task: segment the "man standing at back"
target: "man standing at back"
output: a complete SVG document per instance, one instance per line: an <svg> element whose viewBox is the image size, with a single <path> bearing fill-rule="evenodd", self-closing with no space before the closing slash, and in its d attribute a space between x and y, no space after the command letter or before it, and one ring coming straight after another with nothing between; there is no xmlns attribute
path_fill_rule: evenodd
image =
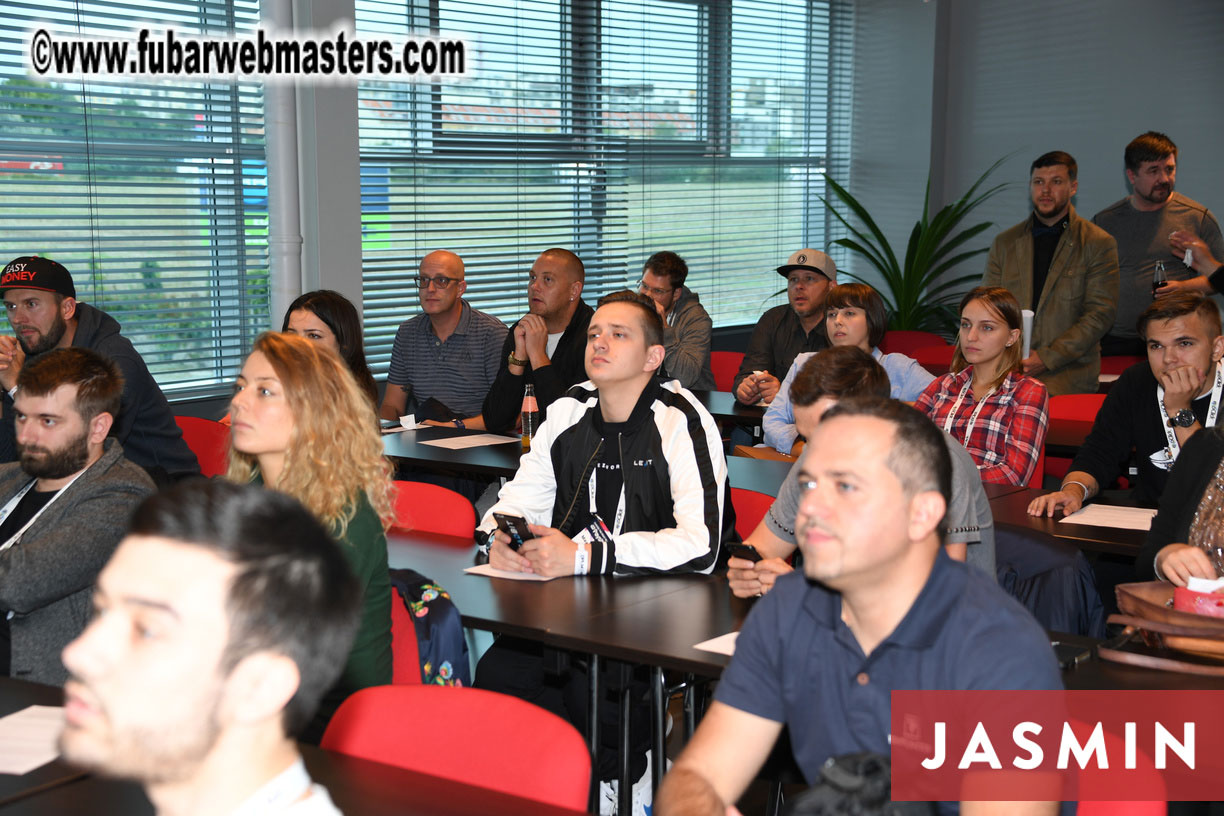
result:
<svg viewBox="0 0 1224 816"><path fill-rule="evenodd" d="M91 590L98 574L120 541L133 508L155 488L147 473L124 457L121 443L107 435L118 415L123 383L114 363L87 349L69 348L52 350L25 364L19 377L15 404L18 463L0 464L0 663L10 668L2 674L33 682L61 685L66 678L59 651L83 630L91 615Z"/></svg>
<svg viewBox="0 0 1224 816"><path fill-rule="evenodd" d="M1177 230L1202 238L1215 257L1224 257L1224 243L1218 222L1206 207L1174 191L1178 156L1177 146L1163 133L1150 131L1137 137L1127 145L1124 155L1127 178L1132 187L1132 194L1095 214L1092 221L1114 237L1117 243L1119 266L1119 298L1113 326L1102 340L1101 354L1144 356L1145 347L1135 328L1140 315L1153 298L1153 272L1160 263L1175 289L1182 280L1193 277L1170 247L1170 234Z"/></svg>
<svg viewBox="0 0 1224 816"><path fill-rule="evenodd" d="M183 439L167 401L133 344L120 333L121 327L109 314L77 300L74 283L67 269L55 261L37 256L22 256L11 261L0 275L0 290L15 337L0 337L0 385L8 395L3 397L5 417L0 423L0 454L10 461L15 457L12 419L12 398L22 366L28 360L56 348L76 347L93 350L115 362L123 376L122 406L112 434L123 444L125 456L146 470L157 483L200 473L198 461Z"/></svg>
<svg viewBox="0 0 1224 816"><path fill-rule="evenodd" d="M811 249L801 249L790 256L787 262L776 270L787 282L788 303L771 308L764 313L753 330L741 367L733 382L733 391L740 402L748 404L772 400L799 353L820 351L830 345L825 329L825 296L831 286L836 284L836 266L827 254Z"/></svg>
<svg viewBox="0 0 1224 816"><path fill-rule="evenodd" d="M482 412L487 430L501 433L511 431L519 418L526 383L533 384L542 422L548 406L570 387L586 378L583 359L586 345L586 330L593 310L580 298L586 273L582 262L573 252L558 247L544 251L535 261L530 272L528 290L529 312L511 327L503 347L497 376L485 399Z"/></svg>
<svg viewBox="0 0 1224 816"><path fill-rule="evenodd" d="M684 260L674 252L662 251L653 254L645 263L639 291L652 299L664 325L664 338L665 358L662 370L666 376L680 381L685 388L701 390L713 390L715 386L710 363L710 353L712 334L712 319L700 303L698 295L684 286L689 270Z"/></svg>
<svg viewBox="0 0 1224 816"><path fill-rule="evenodd" d="M1008 288L1023 307L1035 312L1030 354L1023 362L1024 373L1043 381L1051 395L1097 392L1100 364L1100 338L1112 327L1118 291L1117 253L1114 239L1101 228L1079 217L1070 201L1077 193L1077 163L1067 152L1053 151L1039 157L1030 166L1030 192L1034 211L1028 219L998 235L993 241L982 284Z"/></svg>
<svg viewBox="0 0 1224 816"><path fill-rule="evenodd" d="M456 254L442 249L428 254L422 260L416 281L423 313L401 324L394 341L386 390L380 412L382 419L395 420L407 413L413 400L419 406L432 398L450 409L450 416L438 417L462 428L485 429L481 407L498 370L500 349L507 333L505 325L497 318L472 308L462 297L467 288L463 260Z"/></svg>

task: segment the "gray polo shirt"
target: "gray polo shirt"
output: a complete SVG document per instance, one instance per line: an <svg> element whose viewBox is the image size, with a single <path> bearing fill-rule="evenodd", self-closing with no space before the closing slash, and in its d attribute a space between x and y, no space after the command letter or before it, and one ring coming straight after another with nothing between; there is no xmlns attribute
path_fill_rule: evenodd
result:
<svg viewBox="0 0 1224 816"><path fill-rule="evenodd" d="M436 335L429 317L423 313L403 323L398 329L393 346L387 383L407 388L419 403L435 398L463 418L479 415L485 397L497 373L502 345L508 328L497 318L470 307L466 300L461 300L461 314L454 332L443 342Z"/></svg>
<svg viewBox="0 0 1224 816"><path fill-rule="evenodd" d="M966 450L947 433L943 433L952 462L952 495L945 519L947 530L946 541L950 543L967 543L966 562L980 569L994 581L996 577L995 550L992 513L976 464ZM802 458L793 465L765 519L769 528L780 540L796 543L795 524L800 499L799 472Z"/></svg>

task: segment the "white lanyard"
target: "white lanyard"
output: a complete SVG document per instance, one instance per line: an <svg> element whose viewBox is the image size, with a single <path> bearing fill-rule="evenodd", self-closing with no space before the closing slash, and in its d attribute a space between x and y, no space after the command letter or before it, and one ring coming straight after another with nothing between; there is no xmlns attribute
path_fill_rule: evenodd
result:
<svg viewBox="0 0 1224 816"><path fill-rule="evenodd" d="M620 534L625 516L625 505L624 474L622 470L622 483L614 523L611 532L613 536ZM596 477L598 466L591 470L591 476L588 482L589 488L589 509L592 516L597 515L596 496Z"/></svg>
<svg viewBox="0 0 1224 816"><path fill-rule="evenodd" d="M1169 425L1169 416L1163 402L1164 392L1163 386L1158 385L1157 392L1157 400L1168 445L1165 451L1166 455L1165 459L1170 467L1179 455L1180 447L1174 428ZM1211 397L1204 427L1213 427L1218 415L1221 399L1221 395L1224 390L1224 367L1217 363L1215 380L1211 393Z"/></svg>
<svg viewBox="0 0 1224 816"><path fill-rule="evenodd" d="M3 552L18 542L27 529L33 524L46 509L68 490L71 485L87 471L87 467L72 477L68 484L58 490L22 527L0 546L0 552ZM25 496L34 486L37 480L33 479L27 484L0 509L0 525L11 514Z"/></svg>
<svg viewBox="0 0 1224 816"><path fill-rule="evenodd" d="M311 788L312 782L305 769L302 759L300 758L279 775L268 782L232 812L231 816L254 816L287 809L292 804L302 799Z"/></svg>
<svg viewBox="0 0 1224 816"><path fill-rule="evenodd" d="M961 391L950 412L945 419L944 429L950 436L954 420L965 397L972 385L972 374ZM965 446L968 446L970 436L980 413L986 402L996 391L997 387L991 389L978 403L971 415L965 430L964 441Z"/></svg>

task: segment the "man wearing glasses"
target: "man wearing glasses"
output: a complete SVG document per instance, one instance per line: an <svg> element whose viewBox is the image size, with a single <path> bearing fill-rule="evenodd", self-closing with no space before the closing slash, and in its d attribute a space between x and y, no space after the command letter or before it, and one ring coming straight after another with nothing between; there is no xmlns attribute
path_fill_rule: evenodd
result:
<svg viewBox="0 0 1224 816"><path fill-rule="evenodd" d="M754 329L739 371L734 380L733 389L739 401L746 404L771 401L780 386L780 377L785 376L799 353L820 351L829 345L825 330L825 296L829 288L836 284L836 268L831 258L822 252L806 248L793 253L785 264L776 269L787 281L788 304L774 307L765 312Z"/></svg>
<svg viewBox="0 0 1224 816"><path fill-rule="evenodd" d="M710 360L712 321L706 310L700 303L698 295L685 286L688 268L684 260L674 252L663 251L652 254L644 265L642 279L639 284L639 292L650 297L664 325L665 360L661 370L667 377L679 380L684 388L699 390L714 390L715 386Z"/></svg>
<svg viewBox="0 0 1224 816"><path fill-rule="evenodd" d="M501 346L507 335L507 326L495 317L472 308L461 297L466 290L463 260L453 252L438 250L423 257L416 282L423 313L403 323L398 330L393 347L386 391L380 411L382 419L395 420L408 412L410 397L419 405L432 398L446 407L451 415L445 418L461 428L485 429L482 404L498 370Z"/></svg>

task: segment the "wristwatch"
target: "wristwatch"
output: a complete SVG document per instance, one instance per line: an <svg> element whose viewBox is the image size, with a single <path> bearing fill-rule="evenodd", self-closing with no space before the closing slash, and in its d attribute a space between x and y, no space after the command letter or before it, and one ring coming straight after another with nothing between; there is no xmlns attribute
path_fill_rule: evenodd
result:
<svg viewBox="0 0 1224 816"><path fill-rule="evenodd" d="M1191 426L1196 422L1196 418L1192 411L1188 409L1182 409L1173 416L1169 418L1168 423L1169 427L1176 427L1187 428Z"/></svg>
<svg viewBox="0 0 1224 816"><path fill-rule="evenodd" d="M465 425L463 420L459 418L454 418L451 420L457 429L465 429Z"/></svg>
<svg viewBox="0 0 1224 816"><path fill-rule="evenodd" d="M516 357L512 350L508 355L508 366L527 367L529 363L529 360L522 360Z"/></svg>

